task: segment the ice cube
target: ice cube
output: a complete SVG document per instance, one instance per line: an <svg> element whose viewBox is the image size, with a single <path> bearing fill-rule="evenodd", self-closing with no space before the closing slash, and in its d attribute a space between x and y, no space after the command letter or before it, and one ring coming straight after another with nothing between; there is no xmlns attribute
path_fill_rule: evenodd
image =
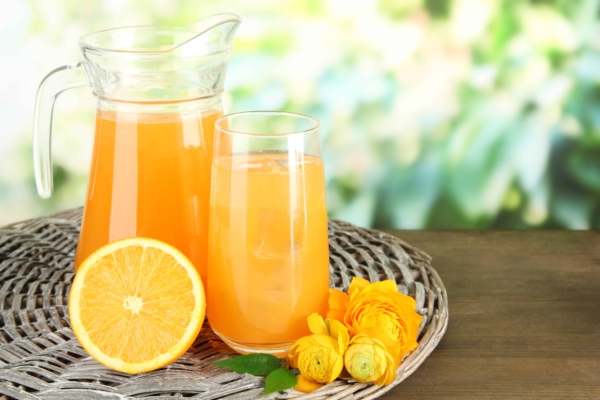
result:
<svg viewBox="0 0 600 400"><path fill-rule="evenodd" d="M279 285L273 285L276 286L281 286L273 289L262 290L258 296L263 304L283 303L289 295L285 289L285 282L279 282L278 281Z"/></svg>
<svg viewBox="0 0 600 400"><path fill-rule="evenodd" d="M256 241L254 247L254 255L259 258L268 259L296 258L301 256L305 225L304 214L301 210L298 210L291 215L282 211L266 210L261 210L257 227Z"/></svg>
<svg viewBox="0 0 600 400"><path fill-rule="evenodd" d="M310 167L318 162L318 159L312 156L307 156L303 154L294 154L287 158L281 160L281 165L285 167L288 170L303 171Z"/></svg>
<svg viewBox="0 0 600 400"><path fill-rule="evenodd" d="M274 158L273 160L275 168L273 169L275 170L282 174L285 174L289 172L289 170L290 164L288 159L286 158Z"/></svg>
<svg viewBox="0 0 600 400"><path fill-rule="evenodd" d="M254 172L270 172L273 167L273 163L270 157L266 156L244 156L240 157L234 157L232 164L232 169L237 170L251 170Z"/></svg>

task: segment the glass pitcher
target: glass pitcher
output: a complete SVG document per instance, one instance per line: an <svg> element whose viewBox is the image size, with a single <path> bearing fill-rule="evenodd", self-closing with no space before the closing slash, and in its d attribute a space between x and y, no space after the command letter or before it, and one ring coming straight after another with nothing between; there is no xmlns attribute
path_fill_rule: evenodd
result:
<svg viewBox="0 0 600 400"><path fill-rule="evenodd" d="M97 99L95 139L83 219L75 260L75 270L84 259L101 246L122 238L140 236L158 239L175 246L193 262L206 283L207 235L214 123L222 114L221 94L234 35L241 20L235 15L226 13L212 16L184 26L149 26L117 28L89 34L78 40L84 61L56 68L42 80L37 93L34 124L34 160L37 189L41 197L46 198L52 194L51 135L52 111L56 97L66 89L90 85Z"/></svg>

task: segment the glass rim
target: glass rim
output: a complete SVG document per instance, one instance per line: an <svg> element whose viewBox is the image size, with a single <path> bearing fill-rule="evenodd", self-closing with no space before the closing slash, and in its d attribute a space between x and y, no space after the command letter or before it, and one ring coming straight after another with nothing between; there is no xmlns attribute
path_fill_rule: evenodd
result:
<svg viewBox="0 0 600 400"><path fill-rule="evenodd" d="M215 128L222 132L229 134L242 135L254 137L270 138L277 137L282 137L298 135L306 135L316 131L320 128L320 123L316 118L303 114L285 111L259 110L254 111L246 111L233 113L222 116L215 121ZM310 128L286 133L267 133L247 132L230 129L222 126L222 123L232 117L249 116L284 116L311 121L312 125Z"/></svg>
<svg viewBox="0 0 600 400"><path fill-rule="evenodd" d="M173 59L175 60L184 59L205 58L222 54L226 55L231 49L234 44L227 45L221 50L203 53L196 55L173 55L166 51L136 50L125 50L100 46L92 43L93 40L103 35L110 35L111 33L131 31L129 32L156 31L160 30L169 31L174 33L183 32L191 32L185 30L183 26L165 25L136 25L112 28L86 33L78 39L78 45L84 51L91 51L107 56L147 58L152 58L158 60Z"/></svg>

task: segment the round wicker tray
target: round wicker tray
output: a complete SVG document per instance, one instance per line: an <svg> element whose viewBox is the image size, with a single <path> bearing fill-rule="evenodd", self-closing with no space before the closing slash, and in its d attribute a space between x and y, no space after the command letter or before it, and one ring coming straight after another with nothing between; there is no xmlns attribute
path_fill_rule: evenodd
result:
<svg viewBox="0 0 600 400"><path fill-rule="evenodd" d="M264 385L264 378L237 373L210 365L215 361L233 356L234 352L218 339L206 323L194 344L178 361L158 371L132 376L109 370L91 359L78 343L69 326L67 307L68 294L74 274L72 265L81 219L81 209L75 209L49 217L21 222L0 229L0 398L35 399L163 399L175 397L189 397L199 399L314 399L375 399L402 381L415 371L436 346L445 332L448 321L448 303L446 291L427 254L388 234L360 228L345 222L329 220L329 234L332 287L347 289L353 275L373 280L395 279L401 291L414 297L424 318L420 328L418 348L406 357L398 369L395 383L382 387L362 383L337 381L309 394L304 394L293 390L261 396Z"/></svg>

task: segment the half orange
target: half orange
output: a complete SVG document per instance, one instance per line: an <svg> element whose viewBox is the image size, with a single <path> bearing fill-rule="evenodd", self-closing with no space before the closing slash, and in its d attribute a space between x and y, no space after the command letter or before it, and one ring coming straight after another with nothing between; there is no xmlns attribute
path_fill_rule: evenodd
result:
<svg viewBox="0 0 600 400"><path fill-rule="evenodd" d="M132 374L150 371L160 368L178 359L193 343L201 328L205 314L205 293L201 279L195 267L179 250L163 242L146 238L127 238L104 246L88 257L79 267L70 292L69 305L69 315L72 329L83 348L96 360L111 369Z"/></svg>

